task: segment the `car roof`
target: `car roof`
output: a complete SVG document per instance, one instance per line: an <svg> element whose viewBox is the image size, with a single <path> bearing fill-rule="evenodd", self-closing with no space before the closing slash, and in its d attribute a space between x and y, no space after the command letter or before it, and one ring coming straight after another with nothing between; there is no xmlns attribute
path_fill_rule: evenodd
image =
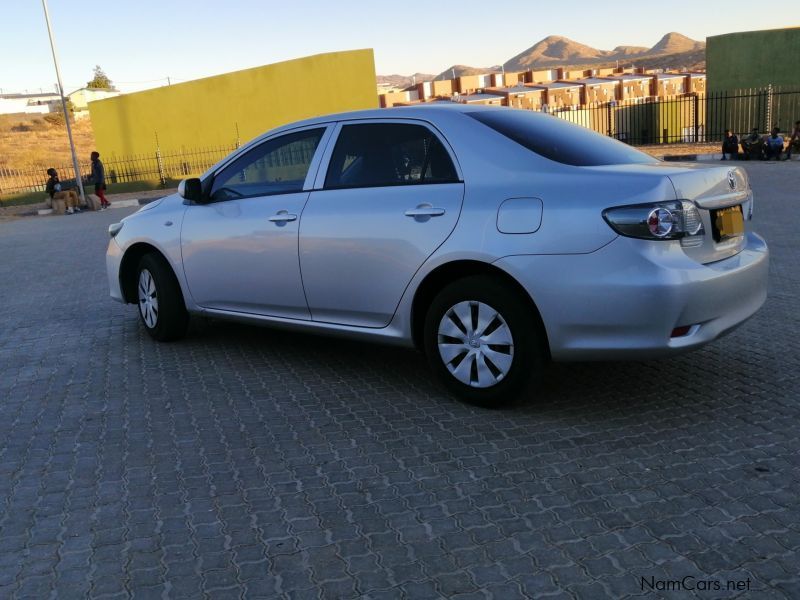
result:
<svg viewBox="0 0 800 600"><path fill-rule="evenodd" d="M480 110L510 110L505 107L460 104L453 102L434 102L421 105L368 109L327 114L285 124L267 131L248 142L245 147L253 146L266 138L282 132L299 128L339 121L367 119L388 119L399 118L418 119L435 121L445 113L468 113Z"/></svg>
<svg viewBox="0 0 800 600"><path fill-rule="evenodd" d="M403 118L434 118L443 111L460 112L472 112L476 107L469 107L453 102L433 102L417 105L386 108L380 108L349 111L324 115L307 119L282 126L278 129L286 127L293 127L343 120L372 119Z"/></svg>

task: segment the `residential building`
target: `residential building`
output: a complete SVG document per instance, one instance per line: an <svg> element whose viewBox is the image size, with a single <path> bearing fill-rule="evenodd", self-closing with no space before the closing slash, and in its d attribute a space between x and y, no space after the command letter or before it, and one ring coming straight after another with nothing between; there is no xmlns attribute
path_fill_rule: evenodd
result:
<svg viewBox="0 0 800 600"><path fill-rule="evenodd" d="M705 73L690 72L684 74L687 79L686 88L688 93L697 93L704 94L706 91L707 78Z"/></svg>
<svg viewBox="0 0 800 600"><path fill-rule="evenodd" d="M74 112L84 111L88 111L88 103L97 100L113 97L120 95L119 91L115 89L100 89L84 87L74 91L66 96L71 101Z"/></svg>
<svg viewBox="0 0 800 600"><path fill-rule="evenodd" d="M511 107L532 110L540 110L544 102L546 91L544 88L519 84L511 87L499 87L486 89L485 93L502 97L504 100L503 105Z"/></svg>
<svg viewBox="0 0 800 600"><path fill-rule="evenodd" d="M452 101L463 104L489 105L504 106L504 98L500 96L487 93L477 93L475 94L460 94L453 97Z"/></svg>
<svg viewBox="0 0 800 600"><path fill-rule="evenodd" d="M478 75L463 75L457 78L456 81L457 91L461 94L470 94L483 89L490 87L494 84L494 79L493 74L482 74Z"/></svg>
<svg viewBox="0 0 800 600"><path fill-rule="evenodd" d="M572 70L564 70L562 77L559 79L570 80L578 80L586 77L591 75L591 70L574 69Z"/></svg>
<svg viewBox="0 0 800 600"><path fill-rule="evenodd" d="M421 82L416 84L416 88L420 101L426 101L433 97L433 86L431 80L426 82Z"/></svg>
<svg viewBox="0 0 800 600"><path fill-rule="evenodd" d="M504 72L494 74L492 87L499 88L517 86L515 85L525 83L525 72Z"/></svg>
<svg viewBox="0 0 800 600"><path fill-rule="evenodd" d="M452 96L454 92L458 92L457 81L450 79L445 79L441 80L435 80L431 82L431 92L430 96L425 96L425 99L432 98L439 98Z"/></svg>
<svg viewBox="0 0 800 600"><path fill-rule="evenodd" d="M686 78L684 74L676 73L659 73L655 75L652 95L664 98L667 97L683 94L687 92Z"/></svg>
<svg viewBox="0 0 800 600"><path fill-rule="evenodd" d="M399 95L383 94L381 98L381 106L388 106L452 98L457 95L489 94L502 97L505 105L523 108L536 109L545 106L555 108L602 104L615 101L638 102L651 97L668 97L689 93L705 94L706 76L701 72L665 73L660 70L647 70L642 67L629 66L566 70L562 68L470 75L463 75L455 79L450 79L422 82L416 85L416 96L406 90Z"/></svg>
<svg viewBox="0 0 800 600"><path fill-rule="evenodd" d="M653 76L645 74L624 73L605 77L604 79L620 82L617 88L617 100L630 100L636 98L645 98L653 95L651 91Z"/></svg>
<svg viewBox="0 0 800 600"><path fill-rule="evenodd" d="M399 105L407 105L411 103L420 103L419 89L411 89L413 90L400 91L387 93L379 95L380 108L387 108Z"/></svg>
<svg viewBox="0 0 800 600"><path fill-rule="evenodd" d="M545 103L551 108L572 107L582 105L582 95L583 86L577 82L558 81L557 82L538 84L534 86L546 90L546 99Z"/></svg>
<svg viewBox="0 0 800 600"><path fill-rule="evenodd" d="M20 93L6 94L0 94L0 114L14 114L18 113L31 114L46 114L52 112L56 112L61 110L60 101L60 96L55 92L46 93L42 92L37 94Z"/></svg>
<svg viewBox="0 0 800 600"><path fill-rule="evenodd" d="M583 104L589 105L590 104L604 103L616 100L618 97L618 90L621 85L620 81L593 77L576 80L576 82L584 86Z"/></svg>
<svg viewBox="0 0 800 600"><path fill-rule="evenodd" d="M525 83L532 83L536 84L541 83L550 83L564 78L564 68L555 68L557 69L533 70L525 72Z"/></svg>

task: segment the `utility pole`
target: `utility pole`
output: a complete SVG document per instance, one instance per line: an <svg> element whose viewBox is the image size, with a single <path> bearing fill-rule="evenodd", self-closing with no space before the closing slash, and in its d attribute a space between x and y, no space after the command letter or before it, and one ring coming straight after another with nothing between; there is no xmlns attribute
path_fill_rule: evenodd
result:
<svg viewBox="0 0 800 600"><path fill-rule="evenodd" d="M58 91L60 98L68 135L76 181L79 188L80 196L82 205L86 204L86 200L77 157L72 134L71 128L61 76L53 34L46 0L42 1L55 68L58 84Z"/></svg>

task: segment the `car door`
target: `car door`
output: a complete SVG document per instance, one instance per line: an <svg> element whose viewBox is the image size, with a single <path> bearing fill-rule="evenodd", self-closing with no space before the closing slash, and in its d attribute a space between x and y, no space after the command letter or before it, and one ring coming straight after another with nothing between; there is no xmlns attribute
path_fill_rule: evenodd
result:
<svg viewBox="0 0 800 600"><path fill-rule="evenodd" d="M203 308L302 319L310 318L303 290L298 260L298 234L299 218L307 200L319 160L317 154L327 130L326 126L318 126L279 135L249 149L215 174L210 190L210 203L190 205L186 210L181 231L182 258L187 284L194 301Z"/></svg>
<svg viewBox="0 0 800 600"><path fill-rule="evenodd" d="M306 297L313 320L357 326L380 327L388 325L409 282L423 263L449 237L458 219L465 189L449 149L438 132L425 122L383 121L347 122L340 125L335 144L323 160L324 181L318 176L316 188L309 196L300 224L300 261Z"/></svg>

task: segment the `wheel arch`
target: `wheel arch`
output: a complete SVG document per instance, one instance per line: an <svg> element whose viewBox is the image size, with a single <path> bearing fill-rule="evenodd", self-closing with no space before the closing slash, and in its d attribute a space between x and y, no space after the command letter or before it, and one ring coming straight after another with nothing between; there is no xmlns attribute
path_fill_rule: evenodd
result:
<svg viewBox="0 0 800 600"><path fill-rule="evenodd" d="M137 284L137 268L142 257L147 254L151 253L156 255L169 267L170 271L178 284L178 289L182 291L179 280L170 262L163 253L155 246L146 242L137 242L129 247L125 252L121 261L119 272L120 287L123 299L127 303L132 304L136 304L138 300L136 292Z"/></svg>
<svg viewBox="0 0 800 600"><path fill-rule="evenodd" d="M533 312L539 325L545 348L549 357L550 347L547 332L536 303L524 287L511 275L498 267L488 263L472 260L458 260L441 265L427 274L416 290L411 309L411 330L414 346L419 349L423 349L423 343L426 309L430 304L435 296L446 286L453 282L466 277L476 275L487 275L498 280L513 290L527 303Z"/></svg>

